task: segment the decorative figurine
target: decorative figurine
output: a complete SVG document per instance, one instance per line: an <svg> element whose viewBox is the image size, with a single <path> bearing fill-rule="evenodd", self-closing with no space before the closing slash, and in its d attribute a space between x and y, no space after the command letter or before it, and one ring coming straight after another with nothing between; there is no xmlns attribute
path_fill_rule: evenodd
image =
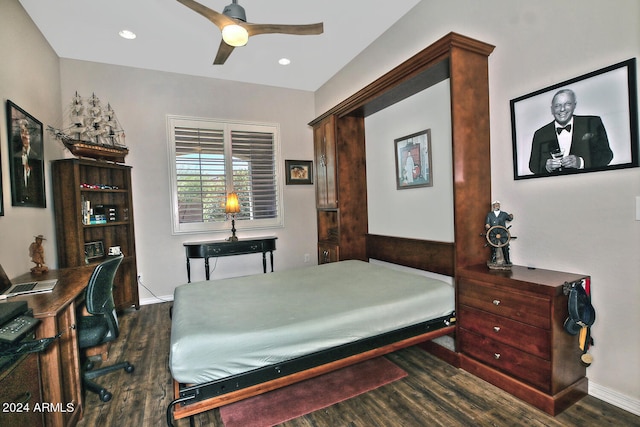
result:
<svg viewBox="0 0 640 427"><path fill-rule="evenodd" d="M484 235L487 241L486 246L491 246L491 259L487 261L487 265L490 269L503 270L510 270L512 265L510 260L509 251L509 240L517 238L510 235L506 222L513 220L513 215L500 210L500 202L496 200L492 202L492 211L487 214L485 222L486 233Z"/></svg>
<svg viewBox="0 0 640 427"><path fill-rule="evenodd" d="M41 274L47 272L49 268L45 265L44 258L44 249L42 245L43 240L47 240L41 235L35 236L35 240L29 247L29 253L32 262L36 264L36 267L31 268L31 272L35 274Z"/></svg>

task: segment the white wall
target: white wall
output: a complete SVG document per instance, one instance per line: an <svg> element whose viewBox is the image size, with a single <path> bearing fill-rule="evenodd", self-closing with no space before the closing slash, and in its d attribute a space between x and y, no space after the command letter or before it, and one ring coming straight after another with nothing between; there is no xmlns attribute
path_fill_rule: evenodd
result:
<svg viewBox="0 0 640 427"><path fill-rule="evenodd" d="M166 129L166 114L188 116L279 123L283 159L313 159L312 131L306 123L313 119L313 94L309 92L240 83L80 61L61 59L62 102L64 107L76 90L82 94L94 93L103 100L110 102L126 132L126 142L130 150L125 163L132 166L133 192L138 271L143 285L159 297L168 298L172 296L174 287L186 282L186 267L183 242L190 241L225 239L231 232L172 235L169 166ZM280 270L304 266L304 254L310 254L311 264L316 262L315 192L313 186L284 186L285 228L243 231L241 221L236 222L239 237L276 235L275 269ZM212 278L235 276L262 272L262 255L252 255L219 258ZM191 281L204 280L203 260L192 260ZM141 300L152 298L151 292L141 287Z"/></svg>
<svg viewBox="0 0 640 427"><path fill-rule="evenodd" d="M316 92L316 115L320 114L443 36L452 31L495 45L496 49L489 58L492 176L492 197L501 200L504 209L515 214L512 231L518 238L511 246L512 259L515 263L543 268L591 274L592 278L593 302L597 311L597 319L592 331L596 344L591 351L595 361L587 371L590 382L590 393L640 414L640 336L635 327L640 321L640 221L635 220L635 198L640 195L640 168L592 173L581 175L514 181L512 171L511 127L509 100L542 88L627 59L640 56L640 3L635 0L580 0L527 2L520 0L453 0L446 2L423 1L340 72Z"/></svg>
<svg viewBox="0 0 640 427"><path fill-rule="evenodd" d="M374 114L365 119L367 178L367 188L376 190L367 194L369 232L375 234L449 242L454 242L453 205L452 146L450 104L450 88L449 79ZM394 144L395 139L421 131L431 129L432 186L407 189L400 191L396 189L396 174Z"/></svg>
<svg viewBox="0 0 640 427"><path fill-rule="evenodd" d="M11 206L10 165L7 136L6 100L10 100L41 122L45 125L60 119L59 100L59 59L16 0L0 2L0 56L3 60L0 69L0 100L2 104L0 111L0 166L4 211L4 216L0 216L0 262L10 277L23 273L35 265L30 262L28 247L34 240L34 235L43 234L47 239L44 243L46 265L57 266L55 238L55 229L53 223L52 198L49 159L62 156L62 146L50 139L45 130L44 139L46 209Z"/></svg>

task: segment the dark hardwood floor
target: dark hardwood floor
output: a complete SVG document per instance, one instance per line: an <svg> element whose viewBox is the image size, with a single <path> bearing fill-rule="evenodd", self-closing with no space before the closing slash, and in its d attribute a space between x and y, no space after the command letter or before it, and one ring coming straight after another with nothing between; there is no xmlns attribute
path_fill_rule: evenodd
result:
<svg viewBox="0 0 640 427"><path fill-rule="evenodd" d="M387 356L392 361L409 373L407 377L362 395L283 424L288 427L450 426L640 426L640 417L589 396L554 418L464 371L453 367L419 348L408 348ZM78 425L82 427L107 426L133 427L166 425L165 414L167 406L172 399L172 387L168 364L170 330L169 303L142 306L138 312L132 309L120 315L122 333L118 341L111 347L109 359L115 361L126 359L135 365L135 371L132 375L119 371L97 379L113 393L113 400L103 404L95 394L87 393L83 419ZM195 417L195 426L223 427L218 409ZM190 426L187 418L174 423L176 427Z"/></svg>

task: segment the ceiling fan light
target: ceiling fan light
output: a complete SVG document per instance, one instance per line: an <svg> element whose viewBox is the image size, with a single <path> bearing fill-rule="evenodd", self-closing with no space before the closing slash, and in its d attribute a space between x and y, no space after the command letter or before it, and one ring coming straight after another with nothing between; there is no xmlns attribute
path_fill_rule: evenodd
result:
<svg viewBox="0 0 640 427"><path fill-rule="evenodd" d="M229 45L234 47L238 47L243 46L247 44L249 35L246 29L238 25L226 25L222 30L222 37L225 42Z"/></svg>
<svg viewBox="0 0 640 427"><path fill-rule="evenodd" d="M135 39L137 37L135 33L132 31L125 29L124 29L118 32L121 37L126 39L131 40Z"/></svg>

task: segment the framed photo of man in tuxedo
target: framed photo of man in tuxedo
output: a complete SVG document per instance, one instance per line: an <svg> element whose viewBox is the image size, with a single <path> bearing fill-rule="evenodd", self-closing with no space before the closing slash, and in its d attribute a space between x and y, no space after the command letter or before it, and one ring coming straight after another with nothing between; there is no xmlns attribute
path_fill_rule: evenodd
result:
<svg viewBox="0 0 640 427"><path fill-rule="evenodd" d="M636 167L640 166L638 154L638 116L636 74L636 59L634 58L548 87L520 97L510 101L512 132L514 179L546 177Z"/></svg>
<svg viewBox="0 0 640 427"><path fill-rule="evenodd" d="M44 173L43 124L12 102L7 99L7 123L9 150L10 178L11 188L12 206L46 208L46 203Z"/></svg>

